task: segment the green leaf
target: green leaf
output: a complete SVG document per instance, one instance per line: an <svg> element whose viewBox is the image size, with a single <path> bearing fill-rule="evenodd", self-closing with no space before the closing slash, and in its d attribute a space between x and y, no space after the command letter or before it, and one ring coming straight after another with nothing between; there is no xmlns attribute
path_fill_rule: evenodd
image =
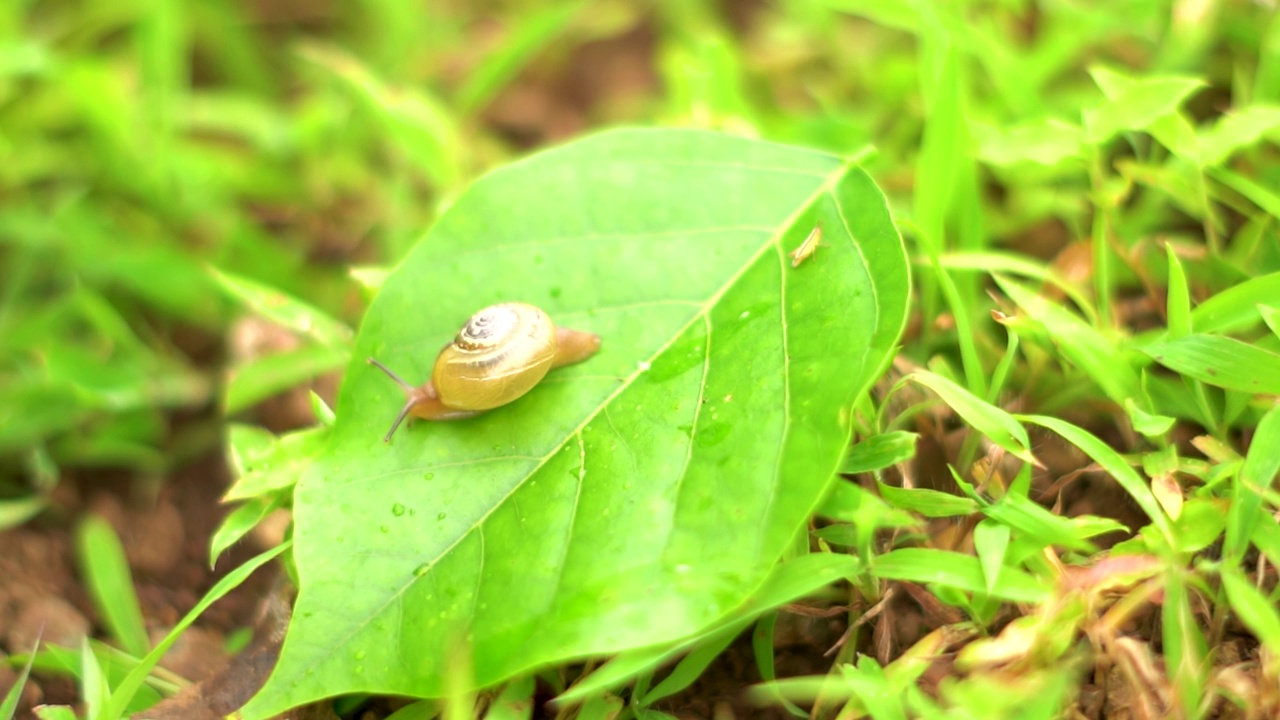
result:
<svg viewBox="0 0 1280 720"><path fill-rule="evenodd" d="M1090 551L1094 549L1088 538L1111 532L1127 530L1124 525L1112 519L1088 515L1066 518L1054 514L1024 496L1011 493L1001 498L999 502L984 507L983 511L987 516L1016 530L1023 536L1034 539L1044 546L1057 545L1080 551Z"/></svg>
<svg viewBox="0 0 1280 720"><path fill-rule="evenodd" d="M1019 416L1022 420L1046 427L1058 434L1084 452L1112 476L1147 515L1157 530L1172 544L1172 530L1169 520L1148 483L1128 464L1120 454L1087 431L1060 419L1046 416L1029 415Z"/></svg>
<svg viewBox="0 0 1280 720"><path fill-rule="evenodd" d="M1166 367L1210 385L1250 393L1262 393L1280 395L1280 375L1276 371L1280 366L1280 354L1231 338L1215 335L1188 335L1174 340L1153 343L1142 348L1144 352Z"/></svg>
<svg viewBox="0 0 1280 720"><path fill-rule="evenodd" d="M67 677L83 684L86 663L81 645L74 648L45 644L44 648L33 656L33 671L39 674ZM96 657L94 664L103 672L108 687L117 687L137 665L137 658L107 644L91 640L88 647ZM180 688L151 674L125 707L126 714L140 711L154 705L162 699L161 690L170 695L176 693Z"/></svg>
<svg viewBox="0 0 1280 720"><path fill-rule="evenodd" d="M1197 333L1222 333L1244 330L1252 327L1260 321L1257 304L1270 302L1280 296L1280 271L1253 278L1227 288L1200 303L1191 313L1192 329Z"/></svg>
<svg viewBox="0 0 1280 720"><path fill-rule="evenodd" d="M85 706L86 715L95 720L116 720L120 713L104 714L104 708L109 700L111 692L110 684L97 656L92 648L88 637L83 637L81 641L80 658L81 662L80 677L80 690Z"/></svg>
<svg viewBox="0 0 1280 720"><path fill-rule="evenodd" d="M831 553L814 553L781 563L748 602L706 634L673 643L627 651L613 658L555 699L555 705L568 705L583 701L642 673L656 668L687 652L705 637L733 627L739 632L763 613L799 599L842 577L853 574L859 569L859 562L851 556Z"/></svg>
<svg viewBox="0 0 1280 720"><path fill-rule="evenodd" d="M1054 302L1009 279L995 276L996 284L1025 312L1033 319L1041 323L1056 343L1060 352L1079 368L1115 402L1122 403L1124 399L1138 395L1140 386L1138 374L1124 358L1117 358L1117 345L1096 329L1086 323L1073 313Z"/></svg>
<svg viewBox="0 0 1280 720"><path fill-rule="evenodd" d="M1267 513L1260 513L1250 540L1269 561L1273 564L1280 562L1280 523L1271 515Z"/></svg>
<svg viewBox="0 0 1280 720"><path fill-rule="evenodd" d="M642 706L647 706L683 690L693 683L706 669L744 629L743 625L735 624L706 637L687 655L679 663L658 685L643 695L638 702Z"/></svg>
<svg viewBox="0 0 1280 720"><path fill-rule="evenodd" d="M455 98L459 110L464 113L472 113L481 108L510 83L537 52L549 45L560 35L587 3L577 1L550 4L531 13L512 15L520 20L511 34L491 52L487 53L482 61L470 74Z"/></svg>
<svg viewBox="0 0 1280 720"><path fill-rule="evenodd" d="M1206 165L1217 165L1239 150L1251 146L1264 136L1280 128L1280 106L1256 104L1248 106L1239 111L1220 116L1211 128L1200 131L1199 138L1201 161Z"/></svg>
<svg viewBox="0 0 1280 720"><path fill-rule="evenodd" d="M228 548L246 535L273 511L283 505L283 499L272 497L257 497L251 499L227 515L220 524L210 540L210 568L215 565L218 557Z"/></svg>
<svg viewBox="0 0 1280 720"><path fill-rule="evenodd" d="M1010 538L1010 530L1008 525L986 520L975 526L973 536L974 548L978 556L986 583L986 591L989 595L993 591L1001 573Z"/></svg>
<svg viewBox="0 0 1280 720"><path fill-rule="evenodd" d="M1166 254L1169 274L1167 303L1168 333L1169 339L1175 339L1191 333L1190 300L1190 295L1185 273L1172 244L1166 244Z"/></svg>
<svg viewBox="0 0 1280 720"><path fill-rule="evenodd" d="M17 710L17 707L29 676L39 644L38 638L35 646L31 649L26 662L22 670L0 704L0 720L12 720Z"/></svg>
<svg viewBox="0 0 1280 720"><path fill-rule="evenodd" d="M251 407L274 395L286 391L322 374L336 370L350 361L350 352L346 348L314 344L307 344L295 349L277 353L268 354L238 365L229 372L224 389L222 413L233 415Z"/></svg>
<svg viewBox="0 0 1280 720"><path fill-rule="evenodd" d="M1144 130L1151 124L1176 110L1187 97L1207 84L1198 78L1167 76L1154 76L1132 80L1104 68L1095 67L1089 70L1107 96L1107 101L1095 108L1084 112L1085 128L1090 142L1103 143L1118 133L1129 130Z"/></svg>
<svg viewBox="0 0 1280 720"><path fill-rule="evenodd" d="M615 720L622 711L624 704L622 699L613 695L602 695L587 699L578 711L577 720Z"/></svg>
<svg viewBox="0 0 1280 720"><path fill-rule="evenodd" d="M298 46L299 56L332 73L378 122L388 141L407 156L438 185L448 188L455 182L460 172L458 153L458 129L448 110L439 100L428 93L423 85L405 86L390 85L355 57L336 47L309 41Z"/></svg>
<svg viewBox="0 0 1280 720"><path fill-rule="evenodd" d="M1030 451L1030 441L1025 430L1011 414L982 400L964 388L942 376L926 371L917 371L909 375L910 379L933 390L943 401L960 415L968 424L1014 456L1036 466L1041 466Z"/></svg>
<svg viewBox="0 0 1280 720"><path fill-rule="evenodd" d="M238 477L223 497L224 503L275 494L294 485L327 443L330 433L327 427L316 427L287 433L278 437L263 429L248 425L230 424L229 431L230 464Z"/></svg>
<svg viewBox="0 0 1280 720"><path fill-rule="evenodd" d="M1274 188L1257 182L1251 178L1222 167L1211 167L1207 171L1210 176L1239 193L1255 204L1266 213L1273 217L1280 217L1280 194Z"/></svg>
<svg viewBox="0 0 1280 720"><path fill-rule="evenodd" d="M762 680L768 683L776 680L774 631L778 613L772 612L763 617L756 623L752 636L752 648L757 670ZM785 698L778 696L773 700L781 704L793 717L802 718L808 718L809 714Z"/></svg>
<svg viewBox="0 0 1280 720"><path fill-rule="evenodd" d="M43 497L36 495L31 495L24 497L0 500L0 531L19 526L42 511L48 503Z"/></svg>
<svg viewBox="0 0 1280 720"><path fill-rule="evenodd" d="M928 517L947 517L967 515L979 511L979 505L972 499L925 488L901 488L878 482L880 493L883 499L892 506Z"/></svg>
<svg viewBox="0 0 1280 720"><path fill-rule="evenodd" d="M880 192L861 170L829 155L704 132L659 130L607 132L525 160L488 176L459 198L386 283L364 320L339 401L331 443L294 491L300 595L276 671L243 713L253 719L323 696L357 691L438 697L453 639L467 637L479 686L568 658L618 652L692 636L726 616L760 586L821 497L843 457L850 433L849 407L885 364L905 321L907 268L904 250ZM421 423L386 445L380 439L404 397L396 386L362 361L370 355L416 380L424 379L436 353L475 309L510 299L540 304L558 324L599 333L604 347L593 359L556 372L522 399L467 421ZM818 225L828 247L797 269L786 255Z"/></svg>
<svg viewBox="0 0 1280 720"><path fill-rule="evenodd" d="M872 575L883 579L906 580L921 583L930 583L967 592L987 593L994 597L1016 602L1038 602L1048 598L1052 584L1011 567L1005 567L992 589L988 590L986 577L978 558L955 552L922 548L905 548L891 551L876 557L870 569Z"/></svg>
<svg viewBox="0 0 1280 720"><path fill-rule="evenodd" d="M983 252L962 252L950 253L940 256L939 260L943 267L979 271L986 273L1003 273L1019 275L1050 284L1065 294L1083 312L1090 323L1097 323L1097 311L1084 293L1072 283L1065 278L1052 266L1007 252L985 251Z"/></svg>
<svg viewBox="0 0 1280 720"><path fill-rule="evenodd" d="M77 720L75 712L73 708L69 706L49 705L37 706L34 711L40 720Z"/></svg>
<svg viewBox="0 0 1280 720"><path fill-rule="evenodd" d="M1125 398L1124 407L1134 429L1146 437L1153 438L1161 437L1173 427L1176 419L1168 416L1149 413L1139 408L1132 398Z"/></svg>
<svg viewBox="0 0 1280 720"><path fill-rule="evenodd" d="M1171 568L1164 575L1164 601L1162 607L1162 636L1167 676L1178 697L1182 707L1193 708L1200 706L1201 689L1207 684L1207 668L1204 663L1208 650L1204 636L1197 622L1186 580L1181 568Z"/></svg>
<svg viewBox="0 0 1280 720"><path fill-rule="evenodd" d="M432 720L440 715L440 710L438 702L424 700L413 703L402 708L387 716L386 720Z"/></svg>
<svg viewBox="0 0 1280 720"><path fill-rule="evenodd" d="M1280 403L1270 408L1258 423L1243 463L1232 487L1232 500L1227 517L1226 537L1223 550L1224 561L1237 564L1242 561L1262 510L1262 493L1273 487L1280 468Z"/></svg>
<svg viewBox="0 0 1280 720"><path fill-rule="evenodd" d="M975 125L975 132L979 145L978 156L982 161L999 166L1014 166L1020 163L1029 162L1051 167L1068 160L1079 160L1082 156L1083 133L1080 127L1054 118L1041 118L1034 121L1008 126Z"/></svg>
<svg viewBox="0 0 1280 720"><path fill-rule="evenodd" d="M309 399L312 410L318 422L324 427L328 428L334 426L336 419L336 415L323 398L313 390L309 392Z"/></svg>
<svg viewBox="0 0 1280 720"><path fill-rule="evenodd" d="M1147 125L1146 130L1175 156L1191 163L1199 163L1201 158L1199 140L1189 118L1184 112L1175 110L1162 116Z"/></svg>
<svg viewBox="0 0 1280 720"><path fill-rule="evenodd" d="M532 715L534 704L535 678L531 675L527 675L514 680L507 685L493 702L485 716L485 720L528 720Z"/></svg>
<svg viewBox="0 0 1280 720"><path fill-rule="evenodd" d="M840 678L864 710L877 720L906 720L908 716L903 705L903 697L900 689L893 687L878 663L871 656L862 656L857 665L840 665Z"/></svg>
<svg viewBox="0 0 1280 720"><path fill-rule="evenodd" d="M1223 565L1220 569L1222 582L1232 609L1243 624L1252 631L1264 647L1280 647L1280 614L1273 603L1234 567Z"/></svg>
<svg viewBox="0 0 1280 720"><path fill-rule="evenodd" d="M1183 504L1181 512L1174 524L1178 544L1176 549L1182 552L1191 553L1199 552L1217 540L1221 535L1228 521L1230 510L1224 513L1221 501L1194 497Z"/></svg>
<svg viewBox="0 0 1280 720"><path fill-rule="evenodd" d="M210 272L226 294L254 313L301 336L308 337L325 346L344 347L350 342L353 333L350 328L324 311L302 300L263 283L211 268Z"/></svg>
<svg viewBox="0 0 1280 720"><path fill-rule="evenodd" d="M841 474L854 474L882 470L907 460L914 456L919 434L905 431L893 431L872 436L854 445L850 450L840 470Z"/></svg>
<svg viewBox="0 0 1280 720"><path fill-rule="evenodd" d="M77 534L78 553L90 592L109 629L124 650L135 656L145 655L150 646L125 554L117 535L109 524L99 516L90 516L80 527Z"/></svg>

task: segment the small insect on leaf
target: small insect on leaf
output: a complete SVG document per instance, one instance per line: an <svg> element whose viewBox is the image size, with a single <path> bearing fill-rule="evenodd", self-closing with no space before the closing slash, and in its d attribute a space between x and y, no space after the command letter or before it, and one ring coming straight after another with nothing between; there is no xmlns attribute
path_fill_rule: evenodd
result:
<svg viewBox="0 0 1280 720"><path fill-rule="evenodd" d="M822 235L822 231L820 226L816 226L799 246L788 254L792 259L791 267L795 268L814 254L819 246L827 246L821 241Z"/></svg>

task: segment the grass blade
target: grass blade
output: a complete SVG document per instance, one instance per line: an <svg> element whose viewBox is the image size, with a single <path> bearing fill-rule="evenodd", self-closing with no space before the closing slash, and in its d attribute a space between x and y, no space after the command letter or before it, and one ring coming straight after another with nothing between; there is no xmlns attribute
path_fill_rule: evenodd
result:
<svg viewBox="0 0 1280 720"><path fill-rule="evenodd" d="M292 541L287 541L256 556L230 572L211 588L206 594L135 667L118 686L107 705L105 718L114 718L122 715L129 702L141 686L151 671L182 633L212 604L243 582L259 567L279 555L292 546Z"/></svg>
<svg viewBox="0 0 1280 720"><path fill-rule="evenodd" d="M1172 529L1168 518L1147 482L1114 450L1090 433L1072 424L1054 417L1031 415L1019 417L1023 420L1050 429L1083 451L1111 475L1145 512L1159 532L1173 545Z"/></svg>
<svg viewBox="0 0 1280 720"><path fill-rule="evenodd" d="M1188 335L1175 340L1154 343L1143 348L1144 352L1161 364L1177 372L1213 386L1249 393L1262 393L1280 395L1280 375L1275 372L1280 366L1280 354L1231 338L1215 335Z"/></svg>
<svg viewBox="0 0 1280 720"><path fill-rule="evenodd" d="M135 656L147 654L149 644L141 611L124 551L119 539L108 522L97 516L92 516L81 525L77 534L78 554L90 593L111 634L125 651Z"/></svg>
<svg viewBox="0 0 1280 720"><path fill-rule="evenodd" d="M6 695L0 706L0 720L12 720L16 712L21 695L29 676L39 645L39 638L29 654L25 666Z"/></svg>
<svg viewBox="0 0 1280 720"><path fill-rule="evenodd" d="M1015 456L1030 464L1041 466L1030 451L1030 441L1026 431L1011 414L983 400L959 385L939 375L925 371L918 371L911 374L910 379L932 390L975 429Z"/></svg>
<svg viewBox="0 0 1280 720"><path fill-rule="evenodd" d="M1243 464L1232 488L1232 500L1228 515L1223 552L1224 562L1233 566L1241 562L1260 518L1263 491L1271 487L1280 468L1280 404L1271 408L1259 422Z"/></svg>

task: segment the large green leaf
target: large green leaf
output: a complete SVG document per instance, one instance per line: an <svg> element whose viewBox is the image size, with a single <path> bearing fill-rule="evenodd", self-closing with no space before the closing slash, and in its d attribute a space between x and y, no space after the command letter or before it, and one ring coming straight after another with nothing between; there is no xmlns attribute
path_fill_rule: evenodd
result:
<svg viewBox="0 0 1280 720"><path fill-rule="evenodd" d="M831 155L705 132L659 130L609 132L516 163L481 180L457 201L386 283L365 319L340 397L331 445L295 490L296 559L301 591L278 666L266 687L243 711L255 719L321 696L353 691L438 696L444 672L469 655L477 685L488 685L538 665L680 640L746 603L802 526L840 465L850 435L850 404L884 366L904 325L909 279L904 249L880 192L862 170ZM362 360L371 354L417 382L428 373L435 354L474 310L505 299L539 303L558 324L600 333L604 349L585 363L556 371L523 399L470 420L416 425L384 446L382 436L402 401L400 390ZM825 247L796 268L786 255L820 224Z"/></svg>

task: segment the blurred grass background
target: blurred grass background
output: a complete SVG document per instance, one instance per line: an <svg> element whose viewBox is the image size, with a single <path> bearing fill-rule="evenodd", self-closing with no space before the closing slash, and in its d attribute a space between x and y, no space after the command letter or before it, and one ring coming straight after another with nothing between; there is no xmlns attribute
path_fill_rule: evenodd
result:
<svg viewBox="0 0 1280 720"><path fill-rule="evenodd" d="M400 2L10 0L0 7L0 462L5 525L31 515L66 467L128 467L156 477L221 439L217 408L229 368L241 362L243 300L223 278L293 295L348 326L357 324L367 296L347 268L394 264L471 178L528 150L600 127L624 124L701 126L847 153L871 143L879 151L867 164L888 195L914 253L936 264L919 276L912 356L951 358L979 394L1005 345L990 319L979 274L936 272L948 251L1013 250L1046 263L1093 296L1090 309L1102 326L1128 322L1118 301L1129 288L1158 283L1165 263L1157 241L1185 249L1192 279L1217 288L1279 267L1280 170L1273 142L1280 89L1280 24L1273 3L1242 0L860 2L853 0ZM1171 129L1144 133L1105 93L1143 76L1183 80ZM221 407L239 412L253 401L341 365L343 353L303 344L258 375L250 398ZM1217 132L1217 156L1190 162L1175 141ZM1210 124L1229 112L1253 121L1219 131Z"/></svg>
<svg viewBox="0 0 1280 720"><path fill-rule="evenodd" d="M1198 708L1208 666L1172 661L1204 654L1183 573L1222 531L1225 503L1263 502L1233 475L1268 403L1247 383L1275 377L1256 362L1227 383L1210 361L1182 374L1156 369L1141 353L1165 337L1231 332L1265 353L1280 353L1280 280L1280 226L1280 15L1273 0L580 0L574 1L8 0L0 5L0 529L16 526L52 505L61 481L117 471L153 490L176 468L223 446L230 417L281 430L314 422L304 394L299 412L264 409L263 401L302 384L328 394L380 272L396 263L472 178L530 151L599 128L626 124L704 127L842 153L875 146L865 165L886 192L915 264L915 304L902 358L955 380L977 398L1010 410L1054 415L1089 428L1126 456L1116 467L1142 464L1165 501L1199 500L1178 527L1180 560L1168 564L1165 611L1172 618L1160 639L1184 709ZM1274 593L1252 597L1242 575L1230 608L1259 636L1280 637ZM1035 686L1017 693L980 678L951 688L977 709L1043 695ZM280 502L254 504L215 547L214 557ZM979 456L976 433L949 460L963 475ZM1227 580L1249 545L1246 531L1227 543ZM239 427L230 444L271 446L271 435ZM1280 555L1280 534L1272 533L1252 540L1273 563ZM1085 461L1075 454L1051 471L1066 483ZM1059 694L1074 692L1069 668L1051 677ZM1219 633L1228 605L1219 591L1212 629ZM298 437L304 461L316 438ZM859 427L863 437L893 428ZM1249 454L1266 468L1266 449Z"/></svg>

